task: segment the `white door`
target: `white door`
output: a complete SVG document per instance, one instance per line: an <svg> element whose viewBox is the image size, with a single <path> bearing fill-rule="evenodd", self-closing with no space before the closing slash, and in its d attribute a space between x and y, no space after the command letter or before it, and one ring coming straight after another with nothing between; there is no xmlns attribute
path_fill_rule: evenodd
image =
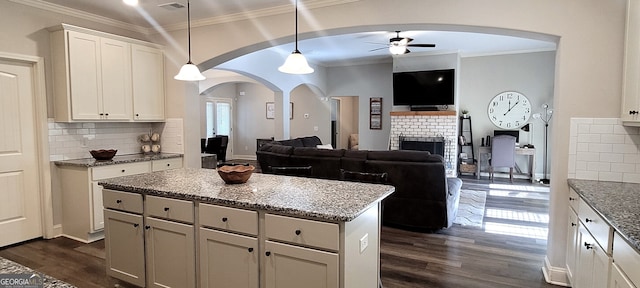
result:
<svg viewBox="0 0 640 288"><path fill-rule="evenodd" d="M227 150L226 159L233 159L233 129L232 100L224 98L212 98L207 100L205 109L206 117L206 132L207 138L217 135L227 135L229 138L227 146Z"/></svg>
<svg viewBox="0 0 640 288"><path fill-rule="evenodd" d="M35 132L34 71L31 65L0 60L0 136L0 189L0 242L0 247L42 236L42 228L38 164Z"/></svg>

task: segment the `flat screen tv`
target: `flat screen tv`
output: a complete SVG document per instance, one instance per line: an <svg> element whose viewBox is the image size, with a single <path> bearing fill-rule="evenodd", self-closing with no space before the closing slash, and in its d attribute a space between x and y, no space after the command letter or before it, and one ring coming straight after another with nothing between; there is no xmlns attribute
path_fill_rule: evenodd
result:
<svg viewBox="0 0 640 288"><path fill-rule="evenodd" d="M408 72L399 72L393 73L393 105L399 105L422 106L449 105L454 104L455 69L449 69L447 70L436 70Z"/></svg>

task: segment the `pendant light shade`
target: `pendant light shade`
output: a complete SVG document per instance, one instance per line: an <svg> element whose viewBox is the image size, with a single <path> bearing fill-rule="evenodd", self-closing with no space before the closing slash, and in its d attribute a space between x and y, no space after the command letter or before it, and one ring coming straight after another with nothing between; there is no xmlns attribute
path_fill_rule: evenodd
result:
<svg viewBox="0 0 640 288"><path fill-rule="evenodd" d="M188 56L189 58L187 63L182 66L178 74L173 79L184 81L199 81L207 78L203 75L202 75L197 66L192 63L191 59L190 26L190 3L191 2L187 1L188 23Z"/></svg>
<svg viewBox="0 0 640 288"><path fill-rule="evenodd" d="M291 74L306 74L313 73L314 69L309 66L307 60L298 49L298 12L297 5L298 1L296 0L295 5L295 49L287 58L284 64L277 69L281 72Z"/></svg>

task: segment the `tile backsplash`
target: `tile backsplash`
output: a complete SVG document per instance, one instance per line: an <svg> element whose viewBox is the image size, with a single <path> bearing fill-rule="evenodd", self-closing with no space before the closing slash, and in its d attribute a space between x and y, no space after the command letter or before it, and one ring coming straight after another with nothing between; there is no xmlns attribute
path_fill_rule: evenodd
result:
<svg viewBox="0 0 640 288"><path fill-rule="evenodd" d="M570 124L570 136L568 177L580 179L640 183L640 152L639 148L640 142L640 128L623 126L620 118L572 118Z"/></svg>
<svg viewBox="0 0 640 288"><path fill-rule="evenodd" d="M64 123L54 122L51 117L48 121L49 139L50 161L86 158L91 158L89 150L102 149L118 149L118 155L141 153L141 144L138 140L138 136L153 131L161 134L161 152L182 153L182 119L169 119L163 123L114 123L108 122L104 123L100 122L82 123Z"/></svg>

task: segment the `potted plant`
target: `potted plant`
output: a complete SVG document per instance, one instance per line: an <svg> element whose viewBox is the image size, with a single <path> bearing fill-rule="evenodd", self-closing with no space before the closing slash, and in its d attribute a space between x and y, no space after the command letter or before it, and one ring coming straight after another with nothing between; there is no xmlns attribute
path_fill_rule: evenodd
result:
<svg viewBox="0 0 640 288"><path fill-rule="evenodd" d="M464 118L468 118L469 116L469 111L465 109L462 109L461 111L462 115Z"/></svg>

